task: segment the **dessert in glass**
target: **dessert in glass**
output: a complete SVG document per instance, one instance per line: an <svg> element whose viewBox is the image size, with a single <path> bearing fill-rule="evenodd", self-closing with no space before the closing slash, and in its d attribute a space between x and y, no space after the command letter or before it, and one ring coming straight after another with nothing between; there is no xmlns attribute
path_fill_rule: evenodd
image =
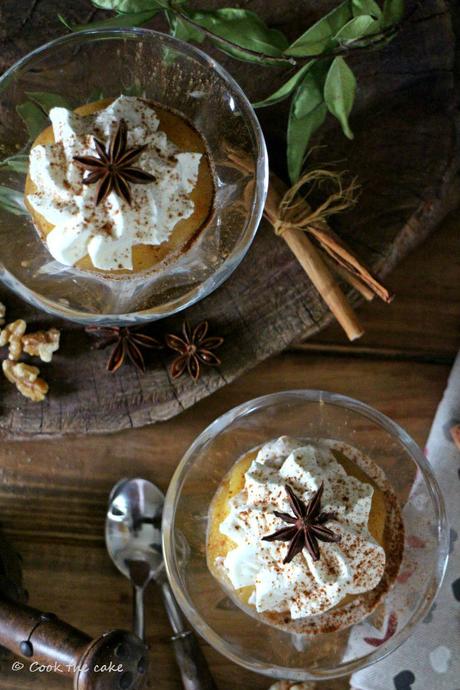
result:
<svg viewBox="0 0 460 690"><path fill-rule="evenodd" d="M311 634L342 629L360 620L375 608L396 577L402 557L404 530L396 495L381 469L356 449L337 441L281 437L266 443L239 459L224 478L211 504L207 544L208 567L237 604L252 615L258 615L267 623L294 633Z"/></svg>
<svg viewBox="0 0 460 690"><path fill-rule="evenodd" d="M183 117L142 98L121 95L114 100L101 100L79 107L74 112L62 107L52 107L49 113L51 124L33 141L25 190L25 202L31 213L36 228L52 256L62 265L123 275L146 271L165 259L179 254L189 246L204 228L212 213L214 186L210 160L204 139Z"/></svg>
<svg viewBox="0 0 460 690"><path fill-rule="evenodd" d="M404 641L430 608L444 573L448 551L448 532L443 500L430 468L420 449L398 425L365 404L340 395L318 391L295 390L273 394L243 404L219 418L196 439L175 471L166 499L163 521L163 542L166 568L175 594L187 617L211 645L234 662L271 677L295 680L322 680L350 674L384 657Z"/></svg>
<svg viewBox="0 0 460 690"><path fill-rule="evenodd" d="M251 105L235 81L220 65L196 48L164 34L144 29L87 30L62 37L28 54L0 77L0 104L3 115L0 127L0 185L8 190L9 204L0 203L0 276L13 290L43 309L85 324L129 325L169 316L203 298L227 279L246 254L262 216L268 181L267 155L261 129ZM237 169L228 156L236 149L251 161L250 171Z"/></svg>

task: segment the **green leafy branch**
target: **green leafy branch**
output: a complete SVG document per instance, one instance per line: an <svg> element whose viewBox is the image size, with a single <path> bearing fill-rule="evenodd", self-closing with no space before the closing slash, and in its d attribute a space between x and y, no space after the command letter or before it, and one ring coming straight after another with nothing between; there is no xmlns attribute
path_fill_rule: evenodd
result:
<svg viewBox="0 0 460 690"><path fill-rule="evenodd" d="M392 40L405 20L405 0L384 0L382 6L375 0L345 0L311 26L298 38L290 44L282 32L268 27L256 13L238 8L225 8L213 10L192 10L187 5L187 0L91 0L97 8L116 11L116 16L89 26L101 28L139 26L149 21L160 12L164 12L172 35L182 40L200 44L206 39L234 58L267 66L290 66L298 69L283 85L265 99L254 104L256 108L268 107L292 97L287 133L287 159L289 175L293 183L299 178L311 137L323 123L329 111L339 122L346 137L353 138L349 120L356 93L356 79L346 59L357 52L376 49ZM77 31L88 27L79 25L68 28Z"/></svg>
<svg viewBox="0 0 460 690"><path fill-rule="evenodd" d="M282 86L263 100L253 104L257 108L268 107L292 97L287 134L287 159L289 174L292 182L298 181L312 134L323 124L328 111L339 121L346 137L353 138L349 120L356 93L356 79L346 59L362 51L375 50L385 45L394 38L411 13L406 13L405 0L345 0L311 26L291 44L282 32L271 28L253 11L236 8L224 8L213 10L194 10L189 8L187 0L91 0L97 8L115 11L115 16L87 25L70 25L61 18L70 30L77 31L88 28L107 28L140 26L148 22L160 12L164 13L172 35L182 40L201 44L206 38L221 50L237 59L267 66L287 66L298 69Z"/></svg>
<svg viewBox="0 0 460 690"><path fill-rule="evenodd" d="M170 8L176 15L172 22L172 28L176 36L186 40L201 42L207 37L220 48L231 55L240 59L273 66L288 65L297 66L307 60L332 56L347 56L351 51L375 49L388 42L397 32L404 13L404 0L389 0L386 4L386 17L375 0L351 0L347 0L311 27L290 46L282 32L267 28L256 14L247 10L228 8L212 11L187 12L171 0ZM181 21L180 36L176 28ZM333 45L334 36L338 39L337 45ZM231 24L235 30L228 32ZM341 25L340 18L346 23Z"/></svg>
<svg viewBox="0 0 460 690"><path fill-rule="evenodd" d="M115 10L116 16L87 25L70 25L61 15L61 20L71 31L79 31L88 28L106 28L140 26L148 22L161 11L165 13L173 35L183 40L201 43L207 37L221 49L239 59L277 66L287 65L296 66L307 58L322 57L325 47L331 48L327 54L332 56L347 55L351 49L370 49L388 41L397 32L404 13L404 0L386 0L383 12L375 0L345 0L340 6L318 21L291 45L280 31L269 28L253 11L236 8L225 8L214 10L191 10L186 7L187 0L91 0L98 9ZM350 23L336 47L326 45L346 23ZM366 41L361 45L355 40L366 36ZM354 21L360 14L364 18Z"/></svg>

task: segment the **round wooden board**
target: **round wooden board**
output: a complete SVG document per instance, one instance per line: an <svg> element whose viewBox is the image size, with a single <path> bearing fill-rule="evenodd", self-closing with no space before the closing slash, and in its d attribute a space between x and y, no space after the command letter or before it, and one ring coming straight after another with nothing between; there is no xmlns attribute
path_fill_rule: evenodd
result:
<svg viewBox="0 0 460 690"><path fill-rule="evenodd" d="M226 384L267 357L320 330L332 317L286 246L264 222L243 264L220 289L185 313L192 324L207 318L214 333L226 337L220 353L224 364L218 369L207 369L197 385L185 376L173 381L168 372L169 357L162 351L147 360L147 372L142 376L129 364L112 376L104 370L108 352L91 350L91 342L80 327L40 313L0 286L0 298L8 307L8 319L25 318L30 329L53 325L62 329L62 346L51 365L42 365L42 374L50 384L50 394L44 403L35 404L23 399L5 379L0 377L0 435L11 438L115 431L168 419ZM358 75L359 93L351 124L356 136L352 143L345 139L330 120L326 125L318 142L327 145L316 152L317 160L337 160L360 179L362 194L357 207L337 220L334 226L378 276L384 277L414 247L428 235L458 200L460 189L457 176L460 153L456 88L458 8L446 0L423 0L398 38L383 50L353 57L353 66ZM61 12L72 21L86 22L94 13L88 0L75 1L70 9L65 0L3 0L0 10L0 70L30 49L64 32L56 17ZM237 5L259 12L270 25L279 27L291 37L337 3L333 0L257 0L234 3L206 1L194 4L203 7ZM265 96L287 77L280 70L246 65L211 51L232 73L254 101ZM286 104L260 112L274 170L283 173ZM179 330L182 316L152 325L150 331L159 334ZM352 302L357 303L359 297L351 291Z"/></svg>

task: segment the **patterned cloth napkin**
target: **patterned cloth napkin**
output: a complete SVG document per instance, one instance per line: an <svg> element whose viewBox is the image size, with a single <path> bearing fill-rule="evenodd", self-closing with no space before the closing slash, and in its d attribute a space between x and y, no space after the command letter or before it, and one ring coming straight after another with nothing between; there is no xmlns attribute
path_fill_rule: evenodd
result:
<svg viewBox="0 0 460 690"><path fill-rule="evenodd" d="M440 592L430 612L408 640L397 650L382 661L354 675L351 686L357 690L460 690L460 543L458 539L460 527L460 353L454 365L443 399L437 411L427 444L427 455L445 498L451 530L451 553L445 578Z"/></svg>

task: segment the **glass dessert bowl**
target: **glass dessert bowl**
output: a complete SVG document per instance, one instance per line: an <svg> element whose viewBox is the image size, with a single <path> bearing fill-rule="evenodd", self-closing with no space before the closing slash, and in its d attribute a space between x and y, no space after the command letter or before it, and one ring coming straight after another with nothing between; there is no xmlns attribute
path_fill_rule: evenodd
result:
<svg viewBox="0 0 460 690"><path fill-rule="evenodd" d="M267 155L260 127L250 104L236 83L216 62L197 49L168 36L144 29L89 30L60 38L28 54L0 78L0 101L4 115L0 127L0 270L2 279L22 296L47 311L87 324L133 324L169 316L208 295L232 273L250 247L263 211L268 177Z"/></svg>
<svg viewBox="0 0 460 690"><path fill-rule="evenodd" d="M448 533L442 497L430 468L419 448L399 426L367 405L342 396L318 391L287 391L248 402L220 417L197 438L176 470L167 494L163 522L165 562L172 587L187 617L212 646L238 664L273 677L296 680L319 680L345 675L378 661L400 645L428 610L442 580L448 554Z"/></svg>

